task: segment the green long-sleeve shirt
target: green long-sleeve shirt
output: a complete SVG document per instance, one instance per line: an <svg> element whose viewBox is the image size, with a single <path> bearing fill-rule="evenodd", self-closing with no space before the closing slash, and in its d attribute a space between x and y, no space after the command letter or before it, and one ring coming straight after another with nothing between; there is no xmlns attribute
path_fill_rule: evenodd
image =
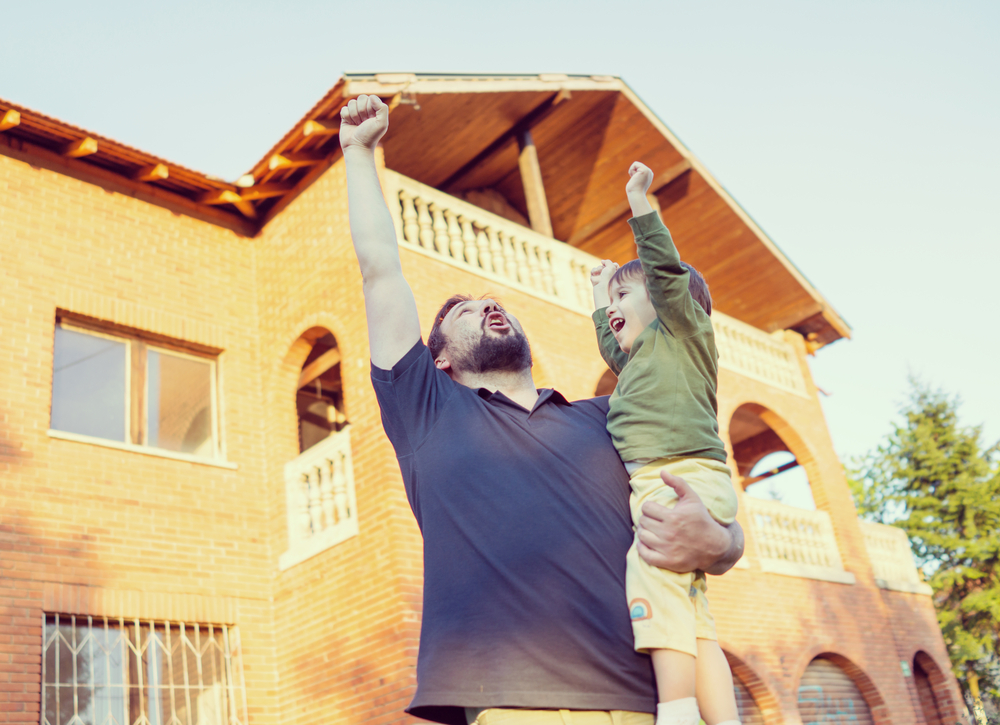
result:
<svg viewBox="0 0 1000 725"><path fill-rule="evenodd" d="M716 391L717 387L718 357L711 319L689 293L689 273L680 263L680 258L668 231L657 214L653 213L630 219L651 302L658 316L635 340L629 354L622 352L611 330L605 308L595 311L593 317L602 356L619 379L610 401L608 428L616 448L625 462L667 457L706 458L726 462L725 447L718 434Z"/></svg>

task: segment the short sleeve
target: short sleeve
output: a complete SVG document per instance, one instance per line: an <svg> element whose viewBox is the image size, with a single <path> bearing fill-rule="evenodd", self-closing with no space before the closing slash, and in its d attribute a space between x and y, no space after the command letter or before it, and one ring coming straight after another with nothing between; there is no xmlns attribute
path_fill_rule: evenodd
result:
<svg viewBox="0 0 1000 725"><path fill-rule="evenodd" d="M384 429L399 458L408 456L418 449L436 423L441 411L458 386L445 372L436 368L429 350L423 342L419 340L390 370L379 368L373 364L371 368L372 383L379 404Z"/></svg>

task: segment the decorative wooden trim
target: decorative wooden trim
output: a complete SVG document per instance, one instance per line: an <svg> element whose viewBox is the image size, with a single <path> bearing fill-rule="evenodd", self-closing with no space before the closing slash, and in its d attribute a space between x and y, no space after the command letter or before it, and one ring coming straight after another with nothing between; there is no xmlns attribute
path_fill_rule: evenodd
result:
<svg viewBox="0 0 1000 725"><path fill-rule="evenodd" d="M179 622L236 625L239 619L239 604L236 598L190 594L111 589L107 588L46 582L43 587L42 608L44 612L74 615L137 618L141 620L163 620Z"/></svg>
<svg viewBox="0 0 1000 725"><path fill-rule="evenodd" d="M2 132L19 125L21 117L19 112L13 109L8 109L0 119L0 132Z"/></svg>
<svg viewBox="0 0 1000 725"><path fill-rule="evenodd" d="M131 178L136 181L149 182L163 180L169 178L169 168L164 164L159 163L151 165L145 166L136 171Z"/></svg>
<svg viewBox="0 0 1000 725"><path fill-rule="evenodd" d="M72 158L78 158L96 153L98 150L98 143L94 138L86 137L81 139L67 143L61 149L62 155Z"/></svg>

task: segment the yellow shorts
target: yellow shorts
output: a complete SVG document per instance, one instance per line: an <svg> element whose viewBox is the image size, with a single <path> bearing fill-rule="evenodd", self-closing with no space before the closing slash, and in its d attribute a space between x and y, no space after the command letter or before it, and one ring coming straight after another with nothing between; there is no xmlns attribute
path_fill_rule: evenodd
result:
<svg viewBox="0 0 1000 725"><path fill-rule="evenodd" d="M636 650L669 649L697 655L696 639L717 640L714 621L708 606L704 572L677 573L647 565L639 556L635 541L627 555L626 588ZM659 459L643 467L630 477L632 492L630 503L634 523L638 522L642 505L647 501L654 501L671 508L676 504L677 496L673 489L665 485L658 474L664 467L672 474L683 478L700 497L711 515L720 523L729 524L736 519L737 501L729 468L721 462L700 458Z"/></svg>
<svg viewBox="0 0 1000 725"><path fill-rule="evenodd" d="M476 719L472 721L474 725L654 725L654 716L650 713L643 713L627 711L590 711L568 710L539 710L490 708L482 711Z"/></svg>

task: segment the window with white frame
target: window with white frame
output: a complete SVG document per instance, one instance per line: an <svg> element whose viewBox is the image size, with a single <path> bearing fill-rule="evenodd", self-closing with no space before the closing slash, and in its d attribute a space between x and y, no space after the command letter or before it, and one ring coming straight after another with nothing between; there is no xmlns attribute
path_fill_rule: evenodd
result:
<svg viewBox="0 0 1000 725"><path fill-rule="evenodd" d="M214 355L198 353L175 345L109 329L96 329L74 324L73 320L60 320L56 324L52 384L51 428L57 431L207 458L217 458L219 450L217 414L217 361Z"/></svg>
<svg viewBox="0 0 1000 725"><path fill-rule="evenodd" d="M223 625L141 621L136 619L46 614L43 632L41 725L246 725L246 696L238 629Z"/></svg>

